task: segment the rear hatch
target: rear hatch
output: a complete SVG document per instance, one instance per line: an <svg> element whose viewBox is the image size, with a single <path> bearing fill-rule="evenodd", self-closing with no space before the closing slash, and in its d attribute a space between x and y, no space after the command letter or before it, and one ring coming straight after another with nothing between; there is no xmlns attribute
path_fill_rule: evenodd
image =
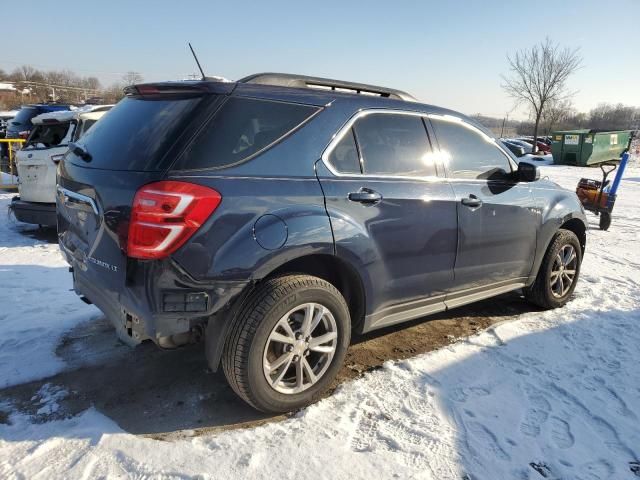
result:
<svg viewBox="0 0 640 480"><path fill-rule="evenodd" d="M16 152L16 165L19 178L19 191L21 200L29 202L48 203L55 203L56 167L67 150L67 146L75 130L75 122L63 122L51 121L49 122L35 125L22 149Z"/></svg>
<svg viewBox="0 0 640 480"><path fill-rule="evenodd" d="M126 244L132 203L137 190L145 184L163 179L168 168L189 139L221 100L222 95L231 92L234 84L217 84L209 82L181 82L130 87L125 98L112 109L75 144L71 147L58 172L58 192L57 197L59 242L69 261L89 284L99 285L101 294L119 297L124 285L127 268Z"/></svg>

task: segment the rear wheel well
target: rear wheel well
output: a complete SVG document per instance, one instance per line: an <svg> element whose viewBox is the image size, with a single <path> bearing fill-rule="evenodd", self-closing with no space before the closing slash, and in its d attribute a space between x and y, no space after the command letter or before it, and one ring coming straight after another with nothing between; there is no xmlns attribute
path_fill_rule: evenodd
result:
<svg viewBox="0 0 640 480"><path fill-rule="evenodd" d="M569 220L562 224L560 228L571 231L576 235L579 241L583 255L586 247L586 227L584 223L580 220L575 218Z"/></svg>
<svg viewBox="0 0 640 480"><path fill-rule="evenodd" d="M287 262L269 274L267 278L295 273L315 276L326 280L337 288L345 299L349 309L353 328L359 328L364 319L365 305L364 289L360 278L356 271L344 261L332 255L318 254L301 257Z"/></svg>

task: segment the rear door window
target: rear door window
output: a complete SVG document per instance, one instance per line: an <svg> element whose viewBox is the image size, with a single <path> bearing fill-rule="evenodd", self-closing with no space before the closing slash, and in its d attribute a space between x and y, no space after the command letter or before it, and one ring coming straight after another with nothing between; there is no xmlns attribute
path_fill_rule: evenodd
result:
<svg viewBox="0 0 640 480"><path fill-rule="evenodd" d="M281 139L318 111L318 107L282 102L239 97L231 97L222 106L187 149L173 168L178 170L191 169L223 168L243 161L255 155Z"/></svg>
<svg viewBox="0 0 640 480"><path fill-rule="evenodd" d="M473 127L461 121L452 121L430 117L436 136L446 164L449 176L453 178L482 179L504 178L505 174L511 172L511 166L507 156L495 143L492 139Z"/></svg>
<svg viewBox="0 0 640 480"><path fill-rule="evenodd" d="M364 174L375 175L414 176L419 177L436 175L436 169L427 132L421 117L416 115L380 113L373 113L356 120L354 127L363 162Z"/></svg>

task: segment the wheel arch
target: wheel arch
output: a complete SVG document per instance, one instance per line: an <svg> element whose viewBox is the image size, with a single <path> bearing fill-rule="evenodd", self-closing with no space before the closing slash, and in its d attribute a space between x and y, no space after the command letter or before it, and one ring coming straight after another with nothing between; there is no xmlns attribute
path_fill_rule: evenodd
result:
<svg viewBox="0 0 640 480"><path fill-rule="evenodd" d="M586 231L587 227L581 219L577 218L571 218L563 223L559 228L571 231L576 235L579 241L581 248L581 252L584 256L586 245Z"/></svg>
<svg viewBox="0 0 640 480"><path fill-rule="evenodd" d="M304 274L318 277L329 282L337 288L344 297L348 307L352 323L352 329L360 333L363 326L366 306L365 299L365 289L362 281L355 268L333 254L325 253L317 253L304 255L291 259L268 271L263 270L258 278L254 278L233 300L230 306L209 319L206 330L205 352L209 366L215 372L219 366L223 349L229 333L230 319L239 311L255 289L260 283L270 278L290 274Z"/></svg>
<svg viewBox="0 0 640 480"><path fill-rule="evenodd" d="M365 291L362 281L355 268L335 255L321 254L313 254L299 257L287 262L270 272L265 278L295 273L315 276L327 281L336 287L344 297L349 309L353 329L357 330L362 327L365 311Z"/></svg>

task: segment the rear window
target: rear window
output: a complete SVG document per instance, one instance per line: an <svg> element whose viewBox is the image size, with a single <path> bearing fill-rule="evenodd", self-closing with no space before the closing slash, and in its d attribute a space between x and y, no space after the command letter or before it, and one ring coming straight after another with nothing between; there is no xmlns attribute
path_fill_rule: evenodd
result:
<svg viewBox="0 0 640 480"><path fill-rule="evenodd" d="M77 141L87 150L92 158L88 163L70 154L70 159L75 163L84 167L117 170L158 171L166 167L163 161L165 155L184 130L197 106L203 101L203 97L183 97L167 99L166 97L156 99L146 98L126 97L107 113Z"/></svg>
<svg viewBox="0 0 640 480"><path fill-rule="evenodd" d="M41 148L51 148L63 144L63 140L65 140L64 144L66 144L68 140L67 135L70 129L71 123L54 123L50 124L43 124L35 125L24 147Z"/></svg>
<svg viewBox="0 0 640 480"><path fill-rule="evenodd" d="M11 124L25 126L30 125L30 121L38 112L35 107L23 107L18 113L10 122Z"/></svg>
<svg viewBox="0 0 640 480"><path fill-rule="evenodd" d="M192 169L220 168L241 162L258 153L279 140L301 124L318 110L318 107L281 102L238 97L230 97L213 117L194 141L186 150L174 168L179 170Z"/></svg>

